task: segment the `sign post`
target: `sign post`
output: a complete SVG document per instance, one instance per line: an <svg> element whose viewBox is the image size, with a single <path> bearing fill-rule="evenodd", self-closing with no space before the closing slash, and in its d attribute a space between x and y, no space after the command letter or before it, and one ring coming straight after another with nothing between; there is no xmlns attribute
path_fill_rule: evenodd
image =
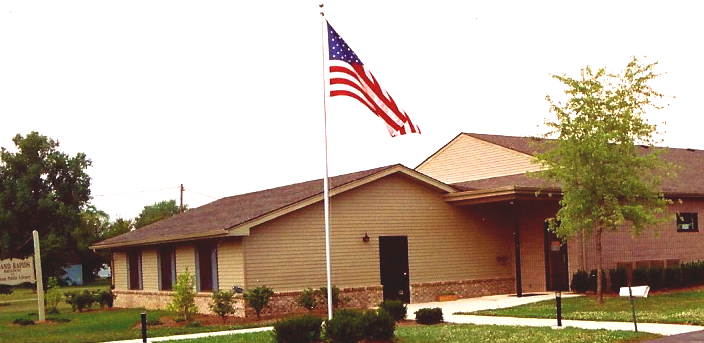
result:
<svg viewBox="0 0 704 343"><path fill-rule="evenodd" d="M650 287L648 286L641 286L631 287L629 282L629 287L621 287L619 294L621 296L628 296L629 298L632 311L632 315L634 326L635 332L638 332L636 314L634 301L634 297L642 297L646 298L648 295Z"/></svg>
<svg viewBox="0 0 704 343"><path fill-rule="evenodd" d="M37 294L38 314L38 322L45 322L45 313L44 296L42 274L41 264L40 249L38 233L35 229L33 232L34 250L34 259L36 275Z"/></svg>

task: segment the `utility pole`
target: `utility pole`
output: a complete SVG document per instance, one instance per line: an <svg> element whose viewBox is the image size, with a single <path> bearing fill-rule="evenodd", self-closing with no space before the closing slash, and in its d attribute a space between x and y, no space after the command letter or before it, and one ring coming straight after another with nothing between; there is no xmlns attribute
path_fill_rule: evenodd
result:
<svg viewBox="0 0 704 343"><path fill-rule="evenodd" d="M184 211L183 200L183 196L184 188L182 183L180 186L180 213L183 213Z"/></svg>

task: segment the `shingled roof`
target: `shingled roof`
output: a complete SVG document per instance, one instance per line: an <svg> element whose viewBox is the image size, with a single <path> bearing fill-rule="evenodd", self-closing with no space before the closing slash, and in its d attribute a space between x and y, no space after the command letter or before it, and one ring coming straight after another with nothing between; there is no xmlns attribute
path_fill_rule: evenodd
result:
<svg viewBox="0 0 704 343"><path fill-rule="evenodd" d="M210 203L113 238L96 243L91 248L95 249L119 247L178 241L193 239L217 237L228 235L228 230L264 217L272 213L296 204L323 195L323 180L319 179L270 189L223 198ZM332 177L329 180L331 195L336 190L357 182L362 182L366 179L372 180L380 175L400 171L426 180L447 191L455 191L455 189L440 182L399 164L393 165Z"/></svg>
<svg viewBox="0 0 704 343"><path fill-rule="evenodd" d="M669 196L704 196L704 150L667 148L667 152L662 155L663 160L679 165L680 169L676 171L677 179L663 178L662 185L663 192ZM554 186L551 182L530 177L524 173L457 183L451 185L462 190L482 190L510 186L541 188ZM544 139L529 137L522 137L467 133L462 134L520 152L528 155L532 155L544 148ZM639 150L644 154L648 152L650 148L640 145Z"/></svg>

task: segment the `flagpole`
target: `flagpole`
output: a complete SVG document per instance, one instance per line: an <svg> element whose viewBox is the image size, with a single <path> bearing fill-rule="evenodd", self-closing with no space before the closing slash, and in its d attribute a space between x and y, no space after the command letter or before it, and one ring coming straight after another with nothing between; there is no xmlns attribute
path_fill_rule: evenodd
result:
<svg viewBox="0 0 704 343"><path fill-rule="evenodd" d="M321 37L322 45L323 67L323 103L324 139L325 161L325 170L323 182L324 192L324 210L325 232L326 254L327 291L327 297L328 319L332 319L333 314L332 301L331 265L330 246L330 232L329 209L329 195L328 172L327 134L326 111L326 101L327 97L326 86L327 82L326 77L326 48L326 42L325 38L326 34L325 21L324 14L322 10L324 4L319 4L321 19Z"/></svg>

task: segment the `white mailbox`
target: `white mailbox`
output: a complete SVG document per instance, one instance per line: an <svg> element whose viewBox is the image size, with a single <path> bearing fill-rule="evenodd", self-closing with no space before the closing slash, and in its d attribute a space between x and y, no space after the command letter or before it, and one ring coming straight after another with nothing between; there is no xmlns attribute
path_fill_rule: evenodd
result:
<svg viewBox="0 0 704 343"><path fill-rule="evenodd" d="M631 287L632 296L635 297L647 297L649 292L650 287L648 286L634 286L636 287ZM629 287L621 287L620 290L619 295L622 296L628 297L629 295Z"/></svg>

